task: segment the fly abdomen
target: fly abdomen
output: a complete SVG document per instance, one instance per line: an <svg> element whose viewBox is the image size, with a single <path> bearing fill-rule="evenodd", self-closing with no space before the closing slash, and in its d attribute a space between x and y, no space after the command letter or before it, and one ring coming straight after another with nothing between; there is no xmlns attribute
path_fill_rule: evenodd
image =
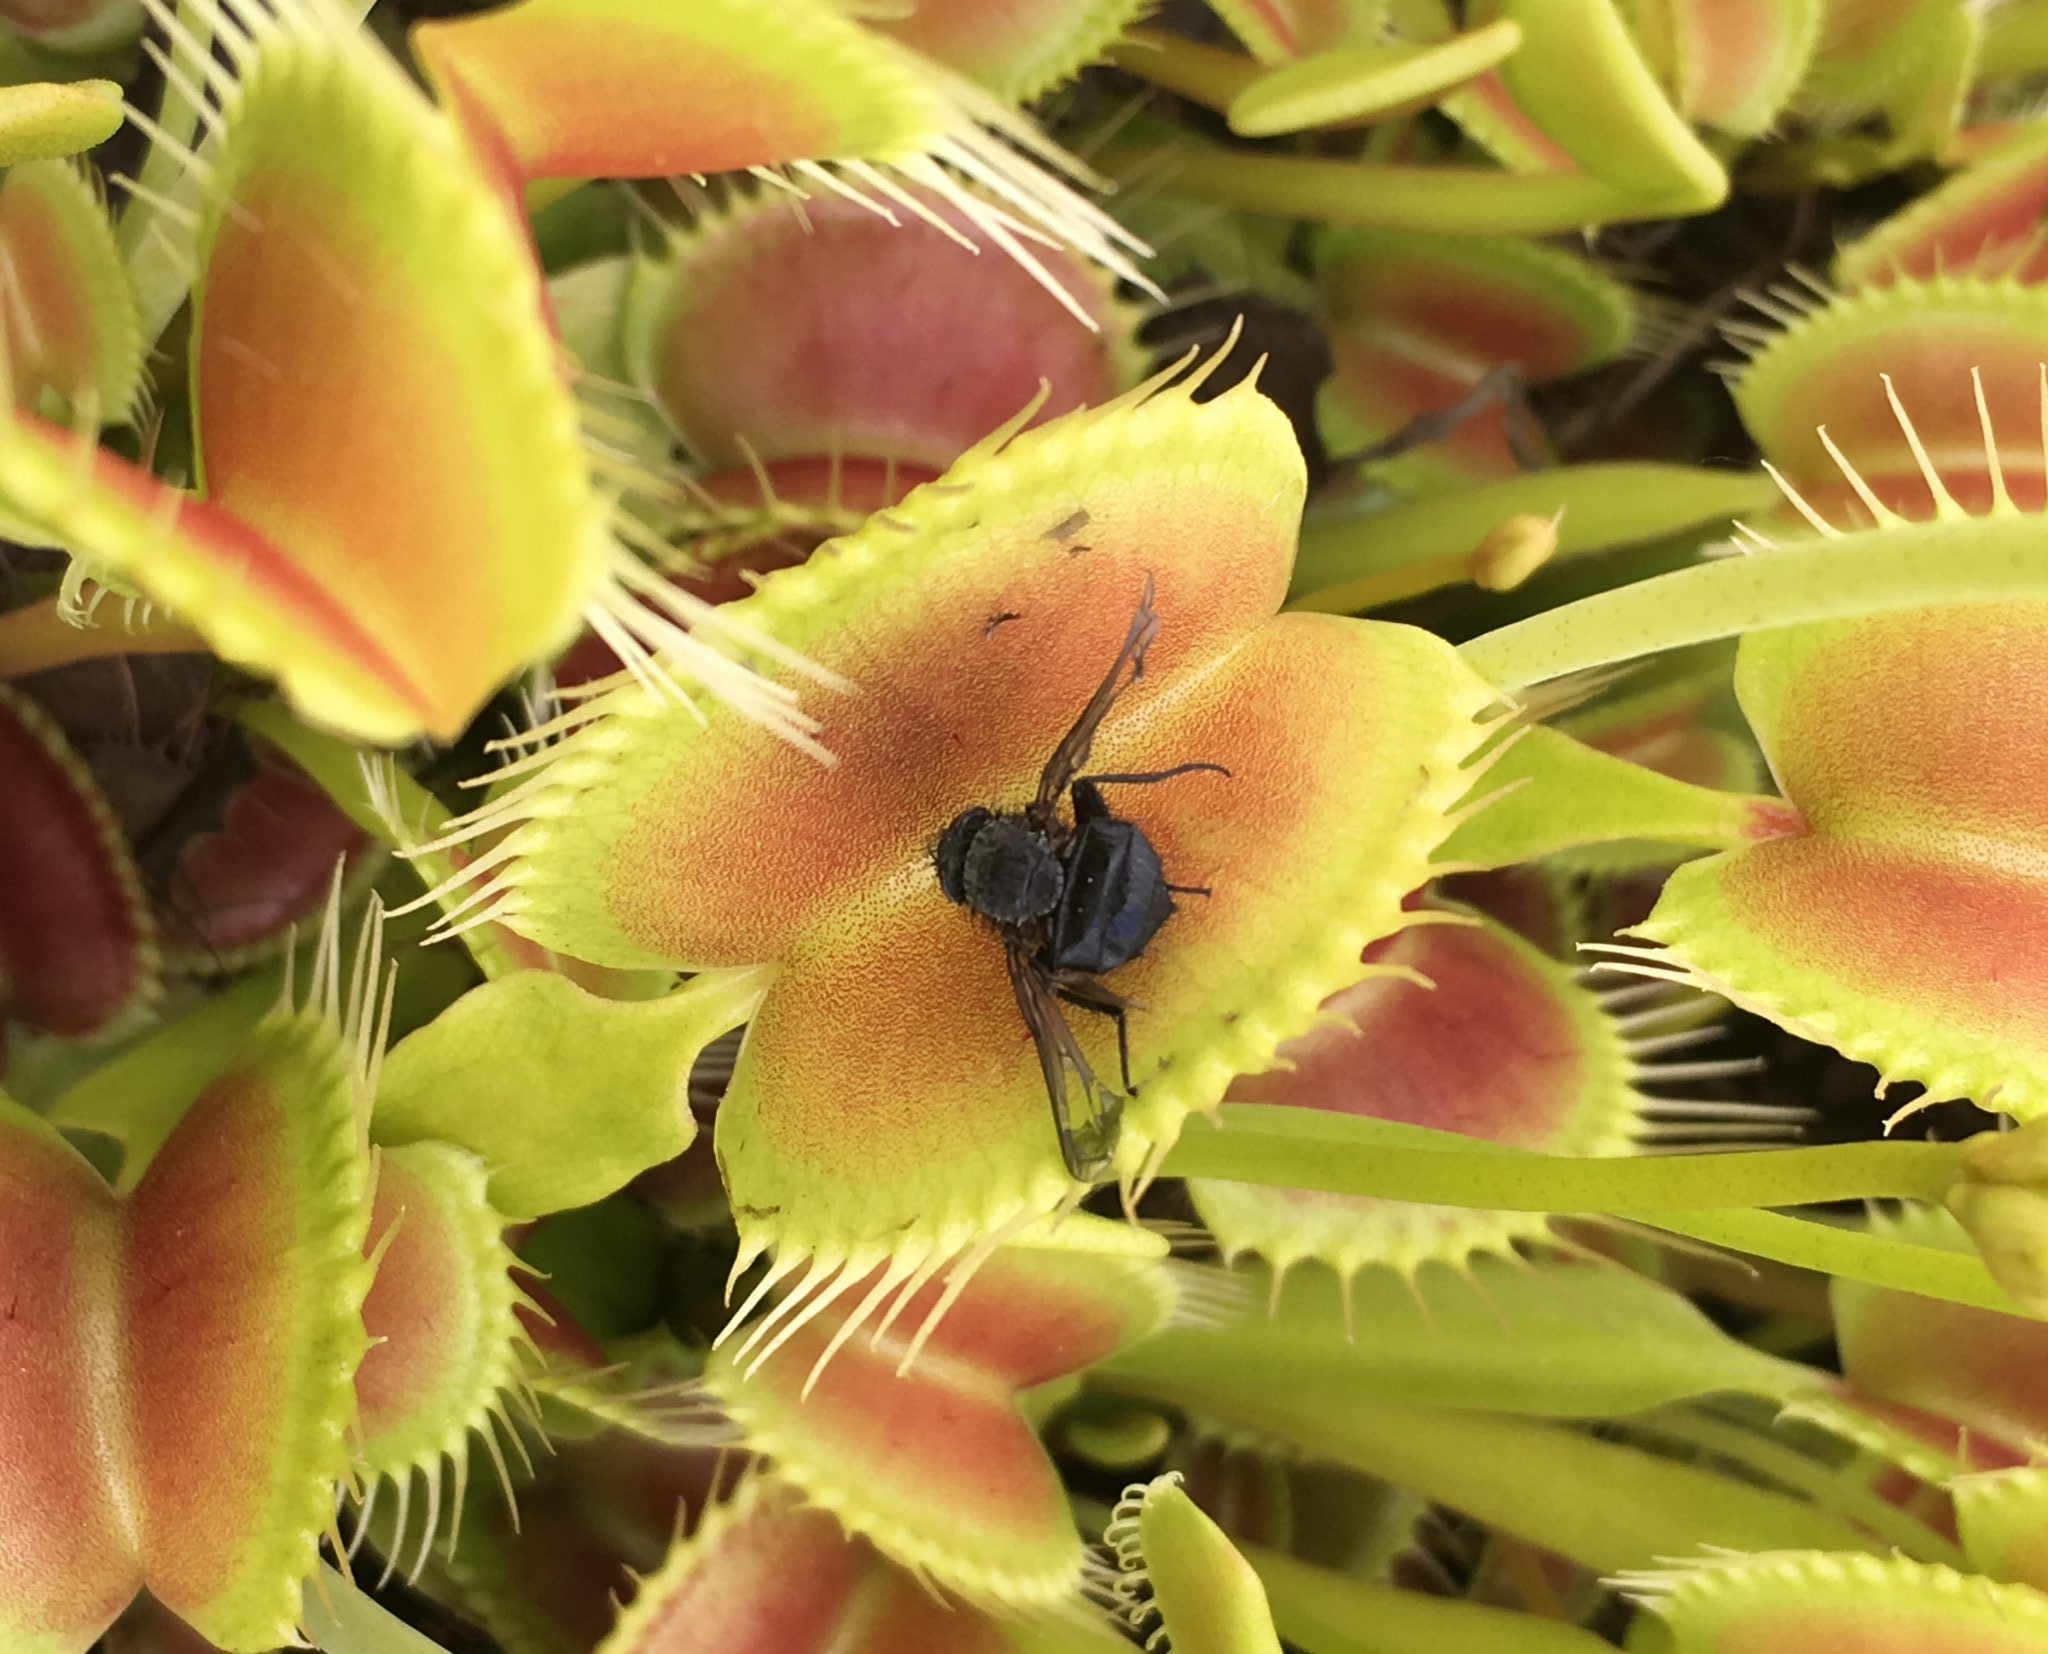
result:
<svg viewBox="0 0 2048 1654"><path fill-rule="evenodd" d="M1054 925L1052 964L1057 969L1100 975L1114 970L1139 955L1175 909L1156 851L1135 823L1106 817L1085 820L1071 845L1067 859L1067 885Z"/></svg>

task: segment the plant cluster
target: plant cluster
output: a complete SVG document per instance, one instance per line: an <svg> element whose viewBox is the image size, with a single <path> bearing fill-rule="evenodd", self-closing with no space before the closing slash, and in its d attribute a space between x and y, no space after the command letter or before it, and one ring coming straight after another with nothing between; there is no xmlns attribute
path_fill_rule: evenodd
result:
<svg viewBox="0 0 2048 1654"><path fill-rule="evenodd" d="M1091 0L0 0L0 1654L857 1654L1716 1654L2048 1651L2048 804L2047 0L1095 0Z"/></svg>

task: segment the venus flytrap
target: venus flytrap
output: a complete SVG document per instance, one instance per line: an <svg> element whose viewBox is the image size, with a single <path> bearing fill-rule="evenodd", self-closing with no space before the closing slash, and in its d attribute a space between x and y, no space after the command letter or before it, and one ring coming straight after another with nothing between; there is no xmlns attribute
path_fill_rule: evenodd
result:
<svg viewBox="0 0 2048 1654"><path fill-rule="evenodd" d="M484 1167L474 1156L444 1143L423 1143L380 1152L366 1249L376 1273L363 1307L364 1326L374 1340L354 1378L356 1409L352 1473L361 1492L353 1518L357 1539L374 1533L386 1560L381 1577L417 1576L445 1526L449 1545L460 1528L473 1442L482 1440L509 1505L514 1499L501 1437L524 1457L513 1409L534 1359L519 1313L530 1304L513 1272L517 1262L504 1236L505 1222L488 1200ZM423 1490L418 1538L413 1537L414 1490Z"/></svg>
<svg viewBox="0 0 2048 1654"><path fill-rule="evenodd" d="M853 201L829 197L796 214L782 195L769 191L673 232L661 255L636 262L622 300L622 345L628 373L669 422L713 487L719 474L809 458L895 460L913 481L937 473L1049 386L1035 421L1110 400L1141 378L1133 311L1116 298L1110 280L1072 254L1048 252L1047 266L1085 318L1076 320L1023 267L977 257L971 216L927 189L910 191L922 214L894 225ZM765 288L782 296L772 319L756 302Z"/></svg>
<svg viewBox="0 0 2048 1654"><path fill-rule="evenodd" d="M455 876L469 859L453 848L423 848L441 840L454 813L387 758L369 756L360 748L303 722L276 701L250 700L236 710L237 723L287 755L349 821L392 851L401 852L401 863L412 868L418 883L431 890ZM464 947L478 970L489 980L521 971L553 969L558 963L551 954L494 927L479 927L463 933Z"/></svg>
<svg viewBox="0 0 2048 1654"><path fill-rule="evenodd" d="M318 7L220 19L239 75L210 71L227 97L201 197L195 415L206 505L190 503L109 457L82 460L78 444L49 427L17 419L0 442L0 488L24 514L50 524L87 562L146 573L152 592L231 653L282 674L299 702L327 722L388 741L430 726L451 733L496 681L550 641L601 568L600 517L540 326L523 254L478 178L458 166L420 166L418 145L449 158L454 136L375 50ZM466 291L496 295L489 310L447 316L434 351L411 359L446 362L414 409L470 454L459 489L441 469L407 522L375 523L359 490L340 488L339 452L377 466L412 464L435 452L421 423L409 433L349 413L375 393L366 357L327 346L375 305L399 328L427 325L416 301L454 269ZM447 652L428 662L416 627L436 602L456 601L473 616L497 615L498 646L460 667ZM381 168L338 168L342 133L383 132ZM468 417L478 398L502 398L527 410L518 426ZM441 225L440 240L391 241L388 230L420 213ZM469 573L425 553L426 541L465 544ZM499 548L495 581L477 571L482 547ZM235 575L252 558L268 566L261 582ZM325 465L307 465L305 441L327 448ZM333 584L344 567L354 582L344 603ZM367 561L361 548L373 539L390 561ZM371 452L397 435L409 454Z"/></svg>
<svg viewBox="0 0 2048 1654"><path fill-rule="evenodd" d="M528 1219L601 1194L686 1145L694 1128L685 1097L691 1058L734 1012L712 1007L706 987L663 1004L619 1005L589 996L562 977L529 970L482 989L385 1057L378 990L378 916L374 907L347 977L355 1142L375 1171L373 1197L358 1190L356 1309L340 1298L369 1342L348 1384L348 1473L356 1496L355 1543L372 1536L393 1570L417 1577L435 1543L460 1531L472 1453L481 1444L510 1505L517 1498L507 1460L528 1463L519 1432L539 1422L529 1389L550 1350L577 1334L569 1323L539 1331L546 1319L506 1238L509 1212ZM162 1164L236 1073L232 1042L248 1018L254 983L214 1001L55 1101L53 1121L108 1138L123 1151L112 1195L133 1205L150 1200ZM617 1159L590 1161L549 1140L553 1100L571 1075L600 1073L620 1116L606 1137ZM338 888L316 950L315 997L336 995L340 975ZM536 984L567 997L536 1019L530 991ZM537 1054L513 1038L519 1030L547 1036ZM178 1609L202 1627L216 1623L204 1606ZM249 1036L260 1049L275 1013ZM214 1634L233 1650L241 1631ZM252 1578L249 1589L289 1582Z"/></svg>
<svg viewBox="0 0 2048 1654"><path fill-rule="evenodd" d="M357 1536L372 1536L392 1568L417 1578L442 1535L450 1552L460 1539L472 1451L481 1443L512 1511L519 1499L507 1459L533 1474L523 1432L549 1433L534 1393L565 1353L576 1363L595 1347L569 1314L532 1284L534 1270L514 1256L510 1226L591 1202L686 1148L697 1129L687 1100L690 1066L705 1044L748 1014L763 988L759 973L712 973L660 1001L617 1002L592 995L557 973L527 969L480 986L379 1059L367 1134L380 1151L380 1173L368 1245L377 1274L362 1316L376 1343L357 1377L356 1473L364 1488L356 1516ZM609 1121L568 1120L555 1106L560 1094L595 1079L608 1102ZM605 1145L597 1156L575 1150L595 1129ZM422 1512L414 1534L415 1490Z"/></svg>
<svg viewBox="0 0 2048 1654"><path fill-rule="evenodd" d="M1644 55L1670 93L1675 107L1687 118L1717 131L1752 138L1766 135L1809 73L1826 29L1829 9L1824 0L1748 0L1732 5L1707 0L1626 0L1621 8Z"/></svg>
<svg viewBox="0 0 2048 1654"><path fill-rule="evenodd" d="M7 1016L70 1038L100 1033L154 1000L163 986L158 931L132 852L119 832L110 803L54 722L33 702L0 685L0 760L9 779L10 805L0 822L0 852L16 867L38 869L35 880L18 879L0 903L0 999Z"/></svg>
<svg viewBox="0 0 2048 1654"><path fill-rule="evenodd" d="M1521 25L1524 43L1502 66L1499 80L1516 105L1585 172L1627 193L1659 201L1669 213L1709 210L1727 197L1727 170L1693 131L1658 84L1615 0L1501 0L1500 15Z"/></svg>
<svg viewBox="0 0 2048 1654"><path fill-rule="evenodd" d="M1029 244L1048 235L1145 286L1130 257L1143 247L1053 175L1082 171L1005 103L817 0L774 0L774 50L765 50L760 16L735 0L695 6L688 15L642 0L610 0L594 9L560 0L523 0L496 13L419 25L412 40L422 65L506 190L545 177L651 177L726 171L791 172L799 183L865 201L883 216L931 217L903 183L933 192L972 222L977 233L1030 271L1085 324L1087 311L1048 273ZM1001 206L962 187L963 178L991 192Z"/></svg>
<svg viewBox="0 0 2048 1654"><path fill-rule="evenodd" d="M601 1654L660 1654L683 1638L705 1654L746 1654L768 1646L794 1654L877 1654L910 1647L942 1654L1114 1654L1129 1643L1106 1625L1077 1615L1066 1621L1001 1620L940 1598L912 1573L896 1567L769 1478L755 1477L708 1510L694 1534L679 1540L599 1647Z"/></svg>
<svg viewBox="0 0 2048 1654"><path fill-rule="evenodd" d="M114 424L133 417L141 390L143 345L134 294L104 209L85 173L69 161L23 161L10 166L0 190L0 254L7 272L8 303L0 311L0 339L16 405L34 409L47 403L57 410L88 410Z"/></svg>
<svg viewBox="0 0 2048 1654"><path fill-rule="evenodd" d="M1910 1409L1922 1417L1905 1422L1935 1459L1930 1479L1944 1480L1964 1470L2005 1468L2025 1460L2046 1423L2036 1388L2040 1349L2048 1345L2048 1333L2038 1319L1990 1316L1979 1310L1838 1279L1830 1288L1851 1405L1863 1404L1882 1419L1887 1409ZM1920 1244L1960 1251L1974 1243L1996 1270L2000 1267L1993 1249L1966 1223L1961 1231L1941 1212L1909 1209L1891 1224Z"/></svg>
<svg viewBox="0 0 2048 1654"><path fill-rule="evenodd" d="M935 0L904 16L878 15L873 26L935 62L949 65L1014 105L1029 105L1074 77L1085 65L1102 57L1145 10L1141 0L1033 0L1032 4L998 10L967 0Z"/></svg>
<svg viewBox="0 0 2048 1654"><path fill-rule="evenodd" d="M1119 976L1175 1037L1165 1050L1138 1038L1140 1097L1126 1113L1122 1170L1130 1176L1239 1070L1260 1064L1328 991L1361 975L1358 948L1401 923L1399 904L1445 831L1491 696L1432 640L1408 629L1272 615L1284 586L1300 484L1288 436L1272 408L1242 388L1197 410L1185 385L1141 392L1021 435L999 431L946 475L732 610L745 623L824 664L859 669L863 691L840 702L832 724L833 769L717 717L701 729L632 688L595 701L567 741L516 766L519 784L474 818L472 831L507 834L478 864L463 924L494 922L601 964L685 968L779 961L719 1115L719 1148L747 1259L767 1252L784 1268L812 1258L855 1279L913 1247L948 1256L1070 1199L1029 1043L1019 1046L999 943L943 895L929 857L939 832L966 806L1028 786L1114 654L1128 618L1086 595L1152 581L1163 626L1143 683L1098 735L1094 762L1133 771L1198 753L1232 773L1183 777L1146 794L1144 828L1170 866L1270 865L1277 836L1344 830L1355 851L1285 876L1307 885L1226 883L1180 910L1171 970L1141 958ZM849 1076L807 1005L861 1006L867 1077ZM1295 696L1323 707L1308 749L1280 737ZM722 894L687 876L704 859L755 873ZM1098 1072L1114 1072L1114 1046L1084 1030ZM1169 539L1156 526L1169 498L1187 526ZM801 839L757 832L760 810ZM972 1160L937 1177L964 1141Z"/></svg>
<svg viewBox="0 0 2048 1654"><path fill-rule="evenodd" d="M2042 1588L2048 1577L2042 1539L2048 1536L2048 1475L2036 1466L1960 1475L1948 1485L1955 1507L1958 1534L1972 1567L1991 1578Z"/></svg>
<svg viewBox="0 0 2048 1654"><path fill-rule="evenodd" d="M2042 196L2047 158L2041 133L2023 129L1901 211L1889 217L1842 249L1833 266L1836 279L1849 288L1879 287L1904 279L1924 281L1945 274L2034 283L2044 274L2034 233L2031 204Z"/></svg>
<svg viewBox="0 0 2048 1654"><path fill-rule="evenodd" d="M31 42L36 53L59 60L84 61L112 52L133 41L143 26L142 6L135 0L12 0L0 13L11 41Z"/></svg>
<svg viewBox="0 0 2048 1654"><path fill-rule="evenodd" d="M326 797L325 793L272 749L258 747L250 753L253 773L224 799L219 827L193 835L153 896L168 968L187 976L219 976L271 959L292 945L301 927L316 926L339 867L345 893L356 895L380 873L384 861L369 837Z"/></svg>
<svg viewBox="0 0 2048 1654"><path fill-rule="evenodd" d="M1319 430L1333 455L1368 452L1418 419L1456 406L1485 389L1496 362L1512 361L1518 383L1436 440L1375 461L1370 474L1404 494L1432 494L1459 483L1500 480L1545 457L1520 399L1522 388L1589 371L1621 354L1638 325L1638 303L1629 288L1590 262L1524 241L1353 230L1319 237L1314 254L1323 322L1335 369L1318 394Z"/></svg>
<svg viewBox="0 0 2048 1654"><path fill-rule="evenodd" d="M1243 1118L1256 1119L1259 1105L1420 1122L1477 1140L1509 1143L1557 1156L1644 1153L1691 1133L1767 1135L1776 1128L1769 1113L1697 1098L1665 1101L1636 1089L1662 1080L1714 1079L1726 1065L1656 1061L1657 1052L1697 1044L1702 1031L1670 1032L1674 1012L1691 1009L1666 1003L1628 1017L1610 1009L1569 969L1494 920L1435 903L1422 905L1409 928L1365 952L1374 974L1324 1003L1324 1021L1281 1048L1274 1070L1240 1078L1227 1096ZM1432 1262L1462 1271L1475 1255L1541 1245L1551 1232L1547 1216L1336 1196L1208 1177L1188 1185L1198 1211L1227 1258L1254 1252L1274 1268L1273 1294L1293 1264L1311 1258L1329 1265L1348 1286L1361 1270L1384 1266L1415 1281Z"/></svg>
<svg viewBox="0 0 2048 1654"><path fill-rule="evenodd" d="M2037 2L1805 0L1231 0L1242 51L1131 31L1129 0L926 0L912 13L807 0L530 0L415 26L424 91L337 5L190 0L152 12L147 54L168 80L133 196L111 235L87 173L31 156L92 140L105 96L17 87L1 121L0 309L14 393L0 427L1 572L0 981L19 1096L0 1142L0 1412L0 1643L79 1654L140 1587L173 1609L128 1615L103 1654L259 1650L310 1632L337 1654L422 1654L317 1549L484 1625L507 1653L1110 1654L1085 1478L1197 1471L1145 1501L1141 1632L1190 1650L1724 1654L1768 1645L2038 1647L2048 1502L2034 1470L2048 1160L2033 1134L1647 1156L1758 1125L1712 1095L1654 1101L1653 1079L1718 1080L1673 978L2024 1123L2039 1113L2036 756L2044 606L2037 138L2019 112ZM969 806L1016 809L1150 589L1162 631L1090 760L1113 775L1198 767L1115 797L1183 888L1155 943L1114 973L1133 1039L1117 1193L1170 1237L1078 1212L995 937L939 889L933 842ZM1228 366L1140 387L1132 294L1152 274L1186 300L1157 321L1203 339L1214 289L1279 344L1262 380L1311 434L1287 306L1320 305L1339 357L1321 434L1336 451L1400 439L1399 500L1308 484L1286 425ZM281 686L265 701L217 672L178 729L223 770L161 820L80 773L51 666L138 684L204 644ZM383 998L375 952L315 944L316 1006L278 1009L276 947L337 854L466 942ZM1738 322L1734 403L1770 470L1754 468L1694 359L1712 310L1781 256L1813 261L1859 210L1825 180L1981 156L1816 276L1773 283ZM1212 144L1162 98L1117 137L1125 82L1090 73L1043 112L1136 186L1117 211L1175 244L1156 267L1016 104L1106 53L1235 125ZM1388 1580L1403 1521L1439 1503L1481 1549L1433 1601ZM1570 464L1519 476L1501 418L1458 406L1518 363ZM128 68L44 51L60 0L35 0L39 47L0 33L0 80ZM1547 680L1737 636L1650 687ZM1700 564L1624 587L1590 554L1651 542ZM1677 1262L1645 1232L1776 1261L1742 1280ZM529 700L492 778L476 713L510 683ZM1577 255L1510 238L1653 219ZM1080 1053L1115 1074L1114 1031L1070 1005ZM1411 599L1445 633L1342 616ZM1650 914L1578 976L1566 950ZM1651 315L1619 278L1705 308ZM1769 1132L1805 1113L1774 1072ZM1628 342L1648 359L1570 384Z"/></svg>
<svg viewBox="0 0 2048 1654"><path fill-rule="evenodd" d="M9 1506L7 1633L16 1648L80 1654L143 1587L201 1633L235 1654L256 1654L292 1637L302 1618L300 1585L312 1572L346 1467L351 1378L367 1344L360 1312L371 1271L361 1253L369 1215L369 1160L363 1134L366 1077L352 1060L370 1006L356 995L344 1031L337 973L322 966L307 1010L280 1005L203 1088L144 1168L131 1167L117 1196L49 1124L8 1103L5 1211L18 1239L6 1248L18 1345L5 1390L31 1460L8 1467L43 1496ZM89 1355L116 1328L121 1355L94 1366Z"/></svg>
<svg viewBox="0 0 2048 1654"><path fill-rule="evenodd" d="M134 1043L37 1105L50 1124L94 1150L95 1163L105 1170L117 1194L128 1193L196 1096L220 1073L278 1000L283 975L275 968L251 973L232 987L160 1022Z"/></svg>
<svg viewBox="0 0 2048 1654"><path fill-rule="evenodd" d="M1516 170L1502 173L1464 164L1420 165L1257 153L1185 142L1168 146L1120 146L1102 157L1113 176L1163 176L1176 194L1245 211L1279 211L1333 223L1472 236L1557 233L1591 224L1709 211L1727 197L1727 170L1673 107L1614 0L1563 0L1557 5L1504 0L1497 15L1521 36L1499 67L1443 97L1443 109ZM1448 12L1431 0L1413 0L1394 9L1408 32L1429 39L1448 33ZM1294 56L1297 44L1275 37L1262 53L1272 59ZM1270 24L1269 11L1247 7L1255 31ZM1354 21L1340 8L1339 39Z"/></svg>
<svg viewBox="0 0 2048 1654"><path fill-rule="evenodd" d="M129 199L117 222L117 236L135 288L144 338L152 343L161 339L189 298L196 269L196 247L206 179L203 169L191 167L189 157L205 150L212 137L201 110L210 102L205 77L183 72L166 76L161 98L145 111L129 110L130 120L147 132L151 142L140 164L123 187ZM170 13L177 27L164 26L174 42L192 52L210 52L215 36L213 13L204 0L174 0ZM153 62L171 61L171 52L152 41L149 49Z"/></svg>
<svg viewBox="0 0 2048 1654"><path fill-rule="evenodd" d="M891 223L857 201L828 196L796 212L785 193L768 190L670 231L660 255L632 261L616 304L620 374L640 389L663 428L688 446L693 474L649 518L650 551L686 589L714 603L745 595L747 576L785 565L936 475L994 427L1037 398L1036 421L1112 398L1141 378L1133 309L1118 299L1104 274L1062 249L1037 255L1082 315L1079 319L1018 263L981 259L971 218L928 189L908 188L922 215ZM557 684L572 685L600 673L602 640L590 637L554 664ZM768 286L784 296L772 319L757 304Z"/></svg>
<svg viewBox="0 0 2048 1654"><path fill-rule="evenodd" d="M1747 1647L1776 1646L1789 1635L1815 1650L1855 1650L1862 1654L1904 1654L1933 1640L1954 1642L1992 1654L2029 1654L2048 1647L2048 1596L2018 1585L2003 1585L1942 1567L1864 1556L1787 1551L1624 1573L1617 1581L1632 1599L1643 1604L1656 1621L1633 1644L1649 1653L1718 1654Z"/></svg>
<svg viewBox="0 0 2048 1654"><path fill-rule="evenodd" d="M1083 1546L1055 1471L1019 1401L1022 1393L1062 1381L1171 1320L1201 1320L1232 1300L1229 1284L1165 1262L1166 1245L1155 1237L1075 1214L941 1271L900 1262L862 1281L800 1280L754 1324L728 1335L708 1361L704 1386L738 1428L739 1440L774 1466L776 1475L896 1562L966 1600L1026 1614L1071 1610L1082 1583Z"/></svg>
<svg viewBox="0 0 2048 1654"><path fill-rule="evenodd" d="M1812 175L1825 181L1851 182L1914 157L1941 153L1953 139L1972 83L1982 69L1983 15L1960 0L1916 0L1832 17L1824 23L1800 100L1823 127L1847 125L1856 115L1882 114L1886 127L1875 136L1823 134L1808 163Z"/></svg>
<svg viewBox="0 0 2048 1654"><path fill-rule="evenodd" d="M73 433L19 413L0 432L0 502L92 566L132 577L227 656L278 677L297 706L316 721L375 743L457 733L502 680L591 621L671 695L684 694L672 672L684 655L745 700L753 681L686 633L703 610L660 585L617 542L545 324L528 243L451 121L324 0L278 10L206 9L232 68L213 63L185 33L179 50L223 105L207 119L214 140L185 163L199 181L192 389L201 501L92 446L92 420ZM783 696L751 704L795 737L803 724ZM398 397L387 377L390 363L406 364L418 382ZM387 478L385 490L354 487L355 467ZM342 342L373 334L378 350L352 350Z"/></svg>

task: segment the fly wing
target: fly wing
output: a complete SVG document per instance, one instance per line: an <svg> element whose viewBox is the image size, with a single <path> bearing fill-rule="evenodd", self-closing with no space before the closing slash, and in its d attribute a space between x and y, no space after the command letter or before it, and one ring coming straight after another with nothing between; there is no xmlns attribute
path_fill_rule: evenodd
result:
<svg viewBox="0 0 2048 1654"><path fill-rule="evenodd" d="M1063 1158L1070 1175L1081 1182L1093 1182L1101 1176L1114 1157L1122 1098L1101 1088L1064 1018L1050 984L1025 943L1006 940L1006 961L1015 999L1036 1047ZM1078 1084L1081 1118L1076 1121L1070 1099L1069 1070Z"/></svg>
<svg viewBox="0 0 2048 1654"><path fill-rule="evenodd" d="M1133 681L1142 674L1145 654L1160 627L1153 605L1154 583L1149 573L1122 648L1077 720L1050 757L1042 773L1037 795L1026 813L1033 827L1043 831L1055 817L1060 799L1086 763L1095 733L1121 691L1124 671L1129 665Z"/></svg>

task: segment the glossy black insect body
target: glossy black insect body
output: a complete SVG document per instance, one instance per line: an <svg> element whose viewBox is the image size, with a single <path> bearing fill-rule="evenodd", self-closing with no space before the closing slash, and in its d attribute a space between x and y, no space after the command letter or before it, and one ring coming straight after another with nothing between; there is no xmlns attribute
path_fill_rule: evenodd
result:
<svg viewBox="0 0 2048 1654"><path fill-rule="evenodd" d="M1049 959L1055 970L1104 974L1138 957L1176 907L1156 850L1135 823L1113 817L1094 782L1079 780L1071 790L1077 827L1062 856L1066 882L1053 917Z"/></svg>
<svg viewBox="0 0 2048 1654"><path fill-rule="evenodd" d="M1174 894L1207 894L1207 890L1169 884L1156 850L1136 823L1114 815L1100 790L1104 784L1144 784L1199 770L1228 774L1218 764L1192 763L1155 773L1081 776L1095 733L1124 685L1126 668L1135 681L1158 626L1149 577L1123 646L1080 716L1048 760L1031 804L1007 813L978 806L960 812L943 833L933 854L943 894L987 920L1002 936L1014 995L1036 1045L1066 1165L1074 1177L1091 1182L1113 1159L1123 1098L1131 1091L1126 1000L1099 979L1139 956L1175 910ZM1123 1094L1101 1086L1063 1018L1061 1002L1104 1014L1116 1021ZM1070 1069L1078 1081L1086 1117L1076 1122L1067 1089ZM1066 820L1060 806L1070 799L1073 819Z"/></svg>

